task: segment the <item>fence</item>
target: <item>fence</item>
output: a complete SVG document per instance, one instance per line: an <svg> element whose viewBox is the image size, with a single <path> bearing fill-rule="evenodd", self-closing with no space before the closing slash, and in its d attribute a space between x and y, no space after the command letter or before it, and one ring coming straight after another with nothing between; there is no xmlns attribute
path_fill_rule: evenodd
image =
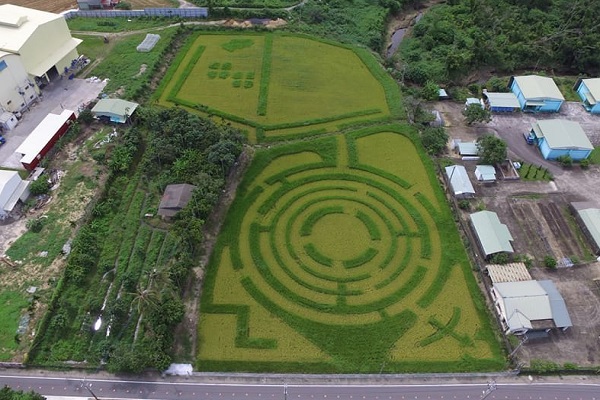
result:
<svg viewBox="0 0 600 400"><path fill-rule="evenodd" d="M168 17L191 18L206 18L208 15L208 9L203 7L199 7L195 8L148 8L141 10L74 10L66 11L63 15L66 20L76 17L87 18L113 18L120 17L127 18L150 17Z"/></svg>

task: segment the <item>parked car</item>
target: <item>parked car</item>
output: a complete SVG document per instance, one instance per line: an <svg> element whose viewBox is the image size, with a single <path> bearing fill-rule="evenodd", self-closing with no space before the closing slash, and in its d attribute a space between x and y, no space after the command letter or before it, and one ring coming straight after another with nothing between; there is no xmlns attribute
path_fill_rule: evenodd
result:
<svg viewBox="0 0 600 400"><path fill-rule="evenodd" d="M6 139L2 136L0 134L0 145L4 145L2 144L6 143Z"/></svg>
<svg viewBox="0 0 600 400"><path fill-rule="evenodd" d="M526 132L524 133L523 134L524 138L527 144L532 145L534 143L534 139L531 134L530 132Z"/></svg>

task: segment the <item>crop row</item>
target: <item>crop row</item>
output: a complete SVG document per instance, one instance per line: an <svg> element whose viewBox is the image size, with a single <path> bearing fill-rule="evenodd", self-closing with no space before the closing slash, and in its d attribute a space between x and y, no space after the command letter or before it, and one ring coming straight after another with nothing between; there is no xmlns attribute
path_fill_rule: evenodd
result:
<svg viewBox="0 0 600 400"><path fill-rule="evenodd" d="M268 94L272 64L273 35L266 35L264 41L264 46L261 73L261 77L259 89L258 105L257 110L257 115L261 116L265 116L267 111Z"/></svg>

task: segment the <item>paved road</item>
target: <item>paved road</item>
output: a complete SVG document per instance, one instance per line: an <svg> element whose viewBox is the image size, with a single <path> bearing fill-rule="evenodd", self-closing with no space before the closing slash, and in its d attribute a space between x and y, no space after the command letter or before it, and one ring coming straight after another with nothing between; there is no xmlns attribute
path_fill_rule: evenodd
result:
<svg viewBox="0 0 600 400"><path fill-rule="evenodd" d="M272 399L287 400L395 400L424 399L428 400L481 399L485 396L486 399L544 400L600 400L600 384L590 383L498 383L495 390L491 391L486 383L450 384L382 384L378 385L324 384L315 385L242 383L203 383L190 380L183 381L175 379L152 380L86 379L84 387L82 379L76 378L0 375L0 383L25 391L33 390L48 396L92 398L93 394L100 399L198 399L233 400L237 399L268 400Z"/></svg>

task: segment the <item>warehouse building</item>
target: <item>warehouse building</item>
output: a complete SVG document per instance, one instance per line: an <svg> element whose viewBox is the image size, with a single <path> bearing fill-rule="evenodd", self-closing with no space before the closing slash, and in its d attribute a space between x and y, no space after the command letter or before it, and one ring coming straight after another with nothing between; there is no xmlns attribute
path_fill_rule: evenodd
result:
<svg viewBox="0 0 600 400"><path fill-rule="evenodd" d="M575 161L580 161L589 157L594 148L589 139L581 127L578 122L558 119L553 120L542 120L532 123L531 136L534 137L541 152L544 158L550 160L554 160L562 156L569 156Z"/></svg>
<svg viewBox="0 0 600 400"><path fill-rule="evenodd" d="M480 249L486 258L497 253L513 253L514 251L511 242L513 239L507 226L501 223L496 212L482 211L470 214L471 225L479 244Z"/></svg>
<svg viewBox="0 0 600 400"><path fill-rule="evenodd" d="M64 110L60 115L54 114L48 114L15 151L22 156L20 161L24 168L30 171L34 169L45 155L51 150L56 143L67 131L71 123L76 120L74 111L68 110Z"/></svg>
<svg viewBox="0 0 600 400"><path fill-rule="evenodd" d="M573 213L578 224L591 246L595 255L600 255L600 209L595 202L572 202L570 206Z"/></svg>
<svg viewBox="0 0 600 400"><path fill-rule="evenodd" d="M0 170L0 218L5 218L12 211L19 200L25 201L29 195L28 187L30 182L22 180L19 175L18 172L14 171Z"/></svg>
<svg viewBox="0 0 600 400"><path fill-rule="evenodd" d="M9 4L0 5L0 107L9 112L18 112L24 110L29 104L37 99L40 87L57 78L71 67L78 56L76 48L82 41L72 37L65 20L62 15L45 12Z"/></svg>
<svg viewBox="0 0 600 400"><path fill-rule="evenodd" d="M575 85L574 89L582 100L583 107L589 112L595 114L600 114L600 78L594 78L590 79L579 79Z"/></svg>
<svg viewBox="0 0 600 400"><path fill-rule="evenodd" d="M526 76L513 76L509 82L509 88L516 96L519 102L521 109L526 112L558 112L565 100L557 85L552 78L532 75Z"/></svg>
<svg viewBox="0 0 600 400"><path fill-rule="evenodd" d="M469 178L466 170L464 166L456 165L445 167L446 174L451 187L453 193L456 198L461 199L467 198L471 198L475 196L475 191Z"/></svg>
<svg viewBox="0 0 600 400"><path fill-rule="evenodd" d="M492 112L513 112L518 111L521 107L520 103L515 94L511 92L507 93L497 92L488 92L484 89L483 95L486 107Z"/></svg>

